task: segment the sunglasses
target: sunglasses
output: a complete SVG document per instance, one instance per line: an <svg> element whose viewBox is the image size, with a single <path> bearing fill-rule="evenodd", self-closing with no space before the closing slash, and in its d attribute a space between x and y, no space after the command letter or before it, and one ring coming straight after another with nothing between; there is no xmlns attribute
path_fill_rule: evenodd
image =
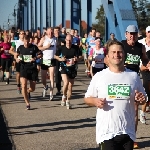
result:
<svg viewBox="0 0 150 150"><path fill-rule="evenodd" d="M128 32L132 35L137 35L137 32Z"/></svg>

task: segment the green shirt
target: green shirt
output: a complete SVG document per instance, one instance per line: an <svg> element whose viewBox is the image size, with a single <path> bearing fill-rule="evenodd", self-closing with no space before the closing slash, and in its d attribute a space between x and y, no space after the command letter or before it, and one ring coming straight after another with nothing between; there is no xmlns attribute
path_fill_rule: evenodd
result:
<svg viewBox="0 0 150 150"><path fill-rule="evenodd" d="M13 48L16 48L15 42L12 42L11 45Z"/></svg>

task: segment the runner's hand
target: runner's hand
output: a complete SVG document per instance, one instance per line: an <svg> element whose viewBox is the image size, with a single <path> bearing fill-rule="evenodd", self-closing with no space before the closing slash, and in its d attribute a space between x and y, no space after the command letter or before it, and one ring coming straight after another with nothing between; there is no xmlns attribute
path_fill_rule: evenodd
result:
<svg viewBox="0 0 150 150"><path fill-rule="evenodd" d="M103 108L106 103L106 98L95 98L94 101L94 105L98 108Z"/></svg>
<svg viewBox="0 0 150 150"><path fill-rule="evenodd" d="M62 58L61 56L61 61L66 61L66 59L64 55Z"/></svg>
<svg viewBox="0 0 150 150"><path fill-rule="evenodd" d="M18 64L20 61L20 59L17 58L16 61Z"/></svg>
<svg viewBox="0 0 150 150"><path fill-rule="evenodd" d="M31 58L30 62L34 62L35 60L35 58Z"/></svg>
<svg viewBox="0 0 150 150"><path fill-rule="evenodd" d="M77 61L78 60L77 57L74 56L74 61Z"/></svg>
<svg viewBox="0 0 150 150"><path fill-rule="evenodd" d="M142 102L146 101L146 97L145 96L142 92L137 92L139 91L135 90L135 100L140 103L144 103Z"/></svg>

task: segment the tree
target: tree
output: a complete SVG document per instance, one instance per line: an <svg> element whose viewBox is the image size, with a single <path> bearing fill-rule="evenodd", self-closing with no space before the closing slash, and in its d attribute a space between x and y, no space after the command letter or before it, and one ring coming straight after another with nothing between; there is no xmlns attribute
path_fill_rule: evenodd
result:
<svg viewBox="0 0 150 150"><path fill-rule="evenodd" d="M132 5L133 10L137 21L138 21L138 16L137 11L138 9L137 4L137 0L130 0Z"/></svg>
<svg viewBox="0 0 150 150"><path fill-rule="evenodd" d="M105 15L103 5L100 5L100 8L97 8L97 14L95 18L96 19L96 23L92 25L95 29L96 28L97 31L101 31L100 32L103 37L105 34Z"/></svg>
<svg viewBox="0 0 150 150"><path fill-rule="evenodd" d="M132 5L133 10L135 14L136 19L138 24L139 29L144 33L145 32L145 28L149 25L150 25L150 2L147 0L130 0Z"/></svg>
<svg viewBox="0 0 150 150"><path fill-rule="evenodd" d="M137 8L138 22L137 20L139 28L142 28L142 31L144 29L145 31L145 29L148 25L148 20L147 19L149 18L147 14L147 8L146 7L148 3L148 0L138 0L137 6L138 10Z"/></svg>

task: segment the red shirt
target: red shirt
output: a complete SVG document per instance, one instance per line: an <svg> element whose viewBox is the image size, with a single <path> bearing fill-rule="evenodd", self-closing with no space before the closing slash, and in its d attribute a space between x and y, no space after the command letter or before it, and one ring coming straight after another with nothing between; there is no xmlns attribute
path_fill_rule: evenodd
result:
<svg viewBox="0 0 150 150"><path fill-rule="evenodd" d="M3 50L1 50L1 58L8 59L6 58L11 58L11 53L10 55L9 51L11 47L11 43L6 43L2 42L4 43L0 43L0 48L3 48Z"/></svg>

